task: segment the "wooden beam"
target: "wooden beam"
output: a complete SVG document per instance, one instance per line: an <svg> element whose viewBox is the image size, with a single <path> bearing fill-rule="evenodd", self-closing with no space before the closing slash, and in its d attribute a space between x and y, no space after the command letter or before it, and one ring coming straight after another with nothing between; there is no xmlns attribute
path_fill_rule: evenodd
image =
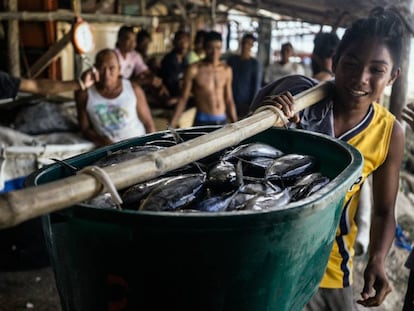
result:
<svg viewBox="0 0 414 311"><path fill-rule="evenodd" d="M96 13L101 13L105 11L107 9L114 4L115 0L105 0L101 2L100 2L96 10ZM83 17L83 14L82 15Z"/></svg>
<svg viewBox="0 0 414 311"><path fill-rule="evenodd" d="M0 20L14 20L16 23L18 20L29 21L65 21L72 22L76 16L73 12L69 11L36 12L20 11L22 12L0 12ZM91 22L102 23L115 22L125 24L140 25L147 26L151 26L153 22L157 17L136 16L126 15L104 14L89 14L83 13L82 18L86 21ZM11 1L17 1L15 0L8 0Z"/></svg>
<svg viewBox="0 0 414 311"><path fill-rule="evenodd" d="M146 0L141 0L139 1L140 9L140 14L144 16L145 14L146 16Z"/></svg>
<svg viewBox="0 0 414 311"><path fill-rule="evenodd" d="M32 66L27 74L28 77L35 78L58 56L66 46L67 44L71 42L72 34L71 30L70 32L66 33L61 39L53 44L46 53L41 56Z"/></svg>
<svg viewBox="0 0 414 311"><path fill-rule="evenodd" d="M19 25L18 20L9 20L8 35L8 44L9 66L9 73L14 76L19 77L21 73L20 72L20 67L19 36ZM17 13L18 5L18 0L8 0L8 8L9 12L7 13L13 14Z"/></svg>

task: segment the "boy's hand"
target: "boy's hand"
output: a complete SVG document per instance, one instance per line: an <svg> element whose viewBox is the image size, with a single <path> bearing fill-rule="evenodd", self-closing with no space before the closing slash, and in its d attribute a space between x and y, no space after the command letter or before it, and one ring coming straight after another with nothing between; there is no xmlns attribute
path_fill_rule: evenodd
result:
<svg viewBox="0 0 414 311"><path fill-rule="evenodd" d="M364 275L364 287L362 293L361 292L362 299L356 302L366 307L370 307L377 306L381 305L386 297L392 290L389 283L384 270L384 265L379 263L369 262L365 270Z"/></svg>
<svg viewBox="0 0 414 311"><path fill-rule="evenodd" d="M283 112L290 122L298 123L300 120L299 115L294 113L294 99L291 93L287 92L279 95L266 96L263 102L264 105L272 105L283 111Z"/></svg>

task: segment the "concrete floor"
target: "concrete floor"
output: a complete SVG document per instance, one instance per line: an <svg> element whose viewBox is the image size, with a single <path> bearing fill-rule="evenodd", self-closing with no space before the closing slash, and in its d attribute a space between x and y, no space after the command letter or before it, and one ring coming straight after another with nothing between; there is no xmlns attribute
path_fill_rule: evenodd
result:
<svg viewBox="0 0 414 311"><path fill-rule="evenodd" d="M14 311L25 310L48 311L60 311L61 309L52 268L50 267L42 230L40 219L37 218L11 228L0 230L0 311Z"/></svg>
<svg viewBox="0 0 414 311"><path fill-rule="evenodd" d="M0 311L19 311L23 310L50 311L62 311L56 287L52 268L46 266L46 268L22 271L0 271Z"/></svg>

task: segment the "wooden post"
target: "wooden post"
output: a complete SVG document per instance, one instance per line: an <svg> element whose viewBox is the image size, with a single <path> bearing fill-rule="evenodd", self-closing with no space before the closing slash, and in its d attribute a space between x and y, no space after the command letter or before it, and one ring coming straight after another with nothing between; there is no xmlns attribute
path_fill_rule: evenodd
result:
<svg viewBox="0 0 414 311"><path fill-rule="evenodd" d="M9 66L9 72L11 75L19 77L20 75L19 39L19 20L9 20L8 35L8 44ZM14 13L12 12L17 12L18 8L18 0L8 0L8 8L9 12Z"/></svg>
<svg viewBox="0 0 414 311"><path fill-rule="evenodd" d="M271 44L272 34L271 36L272 28L272 22L270 19L266 18L261 18L259 21L259 28L258 49L258 53L257 58L264 68L269 65L270 61L271 48Z"/></svg>
<svg viewBox="0 0 414 311"><path fill-rule="evenodd" d="M211 0L211 29L214 30L215 30L217 20L216 19L216 7L217 3L216 2L218 1L214 0Z"/></svg>
<svg viewBox="0 0 414 311"><path fill-rule="evenodd" d="M393 84L389 108L390 112L394 114L398 120L401 120L401 113L402 109L406 104L407 97L408 75L409 62L411 46L410 42L411 36L407 33L403 38L403 44L401 62L401 72L400 76L394 84Z"/></svg>
<svg viewBox="0 0 414 311"><path fill-rule="evenodd" d="M145 16L146 14L146 0L140 0L139 4L140 6L140 14L141 16Z"/></svg>

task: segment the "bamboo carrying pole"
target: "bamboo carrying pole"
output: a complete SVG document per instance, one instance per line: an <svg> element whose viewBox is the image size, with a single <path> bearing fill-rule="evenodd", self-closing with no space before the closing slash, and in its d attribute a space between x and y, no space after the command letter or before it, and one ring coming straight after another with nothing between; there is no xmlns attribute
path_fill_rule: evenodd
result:
<svg viewBox="0 0 414 311"><path fill-rule="evenodd" d="M169 148L120 163L115 166L104 168L118 190L146 180L151 179L212 154L230 146L237 144L244 140L273 126L278 119L278 115L273 109L268 108L240 121L229 124L215 131ZM67 207L91 198L98 194L102 186L94 177L86 174L80 174L52 182L7 193L0 196L0 228L10 227L29 219ZM298 112L326 97L332 88L332 83L324 82L295 96L294 112Z"/></svg>

